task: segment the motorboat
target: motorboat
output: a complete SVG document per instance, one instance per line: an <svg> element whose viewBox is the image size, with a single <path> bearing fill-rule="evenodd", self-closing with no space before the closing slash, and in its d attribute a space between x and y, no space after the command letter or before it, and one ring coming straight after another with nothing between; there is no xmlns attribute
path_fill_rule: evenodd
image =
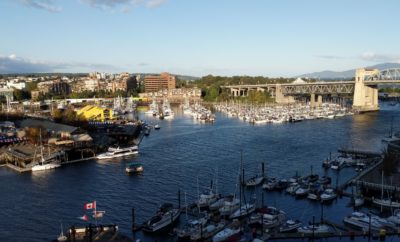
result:
<svg viewBox="0 0 400 242"><path fill-rule="evenodd" d="M276 186L278 182L276 178L269 178L262 186L263 189L271 191L275 189L275 185Z"/></svg>
<svg viewBox="0 0 400 242"><path fill-rule="evenodd" d="M288 220L279 228L279 232L284 233L294 232L297 231L298 228L301 227L302 223L298 220L290 220L292 219Z"/></svg>
<svg viewBox="0 0 400 242"><path fill-rule="evenodd" d="M143 167L141 163L134 162L130 162L132 163L128 163L125 169L127 173L139 173L143 172L144 168L143 170Z"/></svg>
<svg viewBox="0 0 400 242"><path fill-rule="evenodd" d="M308 234L312 234L312 233L316 234L323 233L329 233L330 231L330 227L324 224L311 224L311 225L299 227L298 230L299 233Z"/></svg>
<svg viewBox="0 0 400 242"><path fill-rule="evenodd" d="M239 199L235 198L234 198L230 201L225 201L224 205L219 209L219 211L222 216L226 216L231 214L239 208L240 204L240 203Z"/></svg>
<svg viewBox="0 0 400 242"><path fill-rule="evenodd" d="M223 197L214 202L215 203L210 204L209 209L210 211L214 211L218 210L224 206L226 201L232 201L233 197L231 196L226 196L228 197Z"/></svg>
<svg viewBox="0 0 400 242"><path fill-rule="evenodd" d="M210 188L209 192L201 194L199 198L197 203L199 208L206 208L210 206L212 204L218 200L219 196L211 189Z"/></svg>
<svg viewBox="0 0 400 242"><path fill-rule="evenodd" d="M228 227L215 234L213 237L212 241L214 242L218 242L225 241L236 235L238 235L240 232L240 228L232 228Z"/></svg>
<svg viewBox="0 0 400 242"><path fill-rule="evenodd" d="M296 197L299 198L303 197L307 195L309 191L309 189L305 187L301 187L297 189L294 194L295 194Z"/></svg>
<svg viewBox="0 0 400 242"><path fill-rule="evenodd" d="M192 220L188 220L186 225L182 228L178 228L174 230L177 235L179 240L190 240L190 238L193 234L200 233L200 230L204 228L207 223L209 219L209 216L206 214L207 215L198 219Z"/></svg>
<svg viewBox="0 0 400 242"><path fill-rule="evenodd" d="M253 177L249 179L245 182L245 185L248 187L252 187L260 185L264 179L264 177L260 176L256 176L254 177Z"/></svg>
<svg viewBox="0 0 400 242"><path fill-rule="evenodd" d="M201 241L206 240L212 237L217 233L219 232L225 227L225 223L223 222L221 222L217 224L209 224L205 226L202 226L202 230L200 229L193 231L190 236L190 240L193 241Z"/></svg>
<svg viewBox="0 0 400 242"><path fill-rule="evenodd" d="M139 154L138 153L138 146L132 146L130 147L121 148L119 147L116 148L110 147L107 152L100 154L95 157L98 159L108 159L126 156Z"/></svg>
<svg viewBox="0 0 400 242"><path fill-rule="evenodd" d="M143 224L142 230L145 232L153 233L157 233L165 231L171 228L175 222L177 222L179 218L181 211L180 209L173 208L173 205L169 203L165 203L160 207L155 216L154 216L149 220Z"/></svg>
<svg viewBox="0 0 400 242"><path fill-rule="evenodd" d="M41 162L43 163L39 164L38 164L32 167L32 171L41 171L53 169L57 168L61 166L61 163L58 161L52 161L48 163Z"/></svg>
<svg viewBox="0 0 400 242"><path fill-rule="evenodd" d="M154 127L155 130L159 130L161 128L159 124L155 124Z"/></svg>
<svg viewBox="0 0 400 242"><path fill-rule="evenodd" d="M333 188L327 188L329 189L325 189L323 193L320 196L321 202L326 202L331 201L337 197L337 195Z"/></svg>
<svg viewBox="0 0 400 242"><path fill-rule="evenodd" d="M343 219L344 223L355 228L360 230L367 231L370 229L374 231L378 231L383 227L382 224L381 224L371 217L371 218L367 215L363 213L359 212L353 212L351 215L347 216Z"/></svg>

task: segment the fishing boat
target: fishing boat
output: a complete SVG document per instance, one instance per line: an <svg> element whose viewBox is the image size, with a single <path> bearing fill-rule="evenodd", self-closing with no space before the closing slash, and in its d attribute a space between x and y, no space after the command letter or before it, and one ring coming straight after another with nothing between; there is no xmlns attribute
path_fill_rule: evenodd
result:
<svg viewBox="0 0 400 242"><path fill-rule="evenodd" d="M107 152L100 154L95 157L98 159L108 159L126 156L139 154L138 153L138 146L130 146L132 147L119 148L121 147L113 148L115 147L110 147Z"/></svg>
<svg viewBox="0 0 400 242"><path fill-rule="evenodd" d="M173 205L169 203L165 203L160 207L155 216L154 216L149 220L143 224L142 230L145 232L152 233L160 233L168 230L178 221L181 211L180 209L173 208Z"/></svg>
<svg viewBox="0 0 400 242"><path fill-rule="evenodd" d="M297 231L298 228L301 227L302 223L298 220L290 220L292 219L288 220L279 228L279 232L284 233L294 232Z"/></svg>
<svg viewBox="0 0 400 242"><path fill-rule="evenodd" d="M125 169L127 173L139 173L143 172L144 168L143 170L143 167L141 163L134 162L130 162L132 163L128 163Z"/></svg>

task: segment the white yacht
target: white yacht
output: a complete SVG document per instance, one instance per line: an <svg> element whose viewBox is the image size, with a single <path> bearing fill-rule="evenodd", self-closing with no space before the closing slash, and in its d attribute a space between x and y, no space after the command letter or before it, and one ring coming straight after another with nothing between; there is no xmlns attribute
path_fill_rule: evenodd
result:
<svg viewBox="0 0 400 242"><path fill-rule="evenodd" d="M133 146L124 148L116 147L118 148L110 147L107 152L100 154L95 157L98 159L107 159L120 157L138 154L138 146Z"/></svg>
<svg viewBox="0 0 400 242"><path fill-rule="evenodd" d="M57 168L61 166L61 163L58 161L53 161L45 164L42 160L42 163L34 166L32 167L32 171L40 171L53 169Z"/></svg>

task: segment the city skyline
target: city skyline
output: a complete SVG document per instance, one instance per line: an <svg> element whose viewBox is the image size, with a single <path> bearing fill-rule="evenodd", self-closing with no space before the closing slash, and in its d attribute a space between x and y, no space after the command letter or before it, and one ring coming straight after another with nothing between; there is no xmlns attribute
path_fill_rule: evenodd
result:
<svg viewBox="0 0 400 242"><path fill-rule="evenodd" d="M380 1L365 1L361 4L344 1L321 2L317 1L220 1L216 2L210 1L140 0L74 0L68 1L46 0L7 0L0 2L0 13L6 21L1 21L2 37L0 52L0 73L37 72L89 72L94 71L117 72L156 73L164 71L176 74L203 76L208 74L219 75L258 75L275 77L280 76L289 77L311 72L327 70L339 71L368 66L384 62L400 62L400 53L395 50L400 36L394 30L399 18L396 13L400 3L393 1L385 1L384 7Z"/></svg>

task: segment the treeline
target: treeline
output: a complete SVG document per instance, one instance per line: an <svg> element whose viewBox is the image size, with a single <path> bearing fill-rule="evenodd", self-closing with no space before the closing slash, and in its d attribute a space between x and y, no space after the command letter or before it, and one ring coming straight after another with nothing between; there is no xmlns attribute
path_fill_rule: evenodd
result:
<svg viewBox="0 0 400 242"><path fill-rule="evenodd" d="M400 88L392 87L383 87L385 88L381 88L380 87L379 92L392 93L400 93Z"/></svg>
<svg viewBox="0 0 400 242"><path fill-rule="evenodd" d="M190 83L189 87L198 86L202 91L202 95L205 101L224 101L232 99L229 93L220 87L230 85L255 84L263 84L286 83L293 82L296 78L271 78L260 76L250 77L252 76L235 76L231 77L217 76L207 75L198 80ZM273 101L268 92L259 92L251 91L247 97L236 97L236 99L240 99L255 103L269 102ZM309 82L315 82L315 80L306 80Z"/></svg>

